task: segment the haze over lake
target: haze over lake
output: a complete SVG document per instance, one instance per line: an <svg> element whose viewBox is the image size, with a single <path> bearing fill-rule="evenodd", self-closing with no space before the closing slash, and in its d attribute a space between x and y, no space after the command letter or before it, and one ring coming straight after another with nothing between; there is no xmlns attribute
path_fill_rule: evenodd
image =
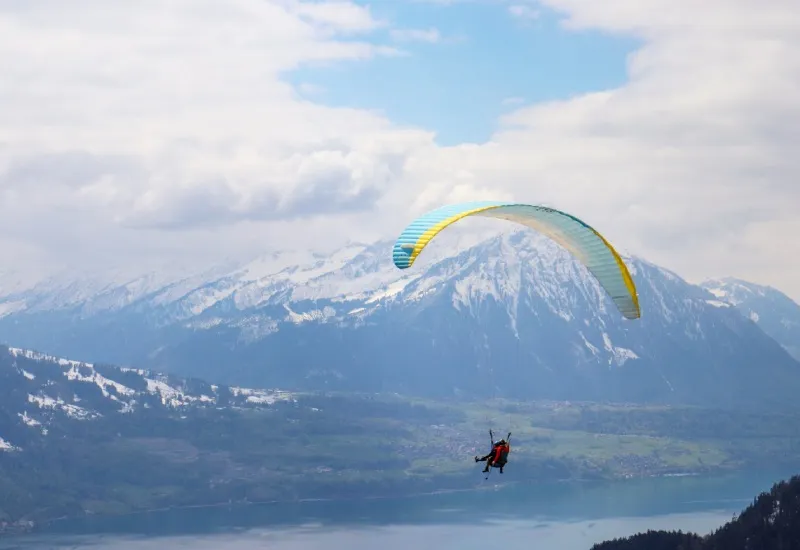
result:
<svg viewBox="0 0 800 550"><path fill-rule="evenodd" d="M56 522L34 535L0 541L1 549L38 550L47 548L149 550L191 547L196 550L228 548L246 550L266 547L273 550L318 549L427 549L456 548L463 550L483 548L492 540L500 540L507 550L529 549L587 550L596 542L649 529L679 529L705 533L722 525L787 473L763 473L710 477L670 477L612 482L539 484L519 482L500 487L491 479L478 489L394 499L282 503L157 511L146 514Z"/></svg>

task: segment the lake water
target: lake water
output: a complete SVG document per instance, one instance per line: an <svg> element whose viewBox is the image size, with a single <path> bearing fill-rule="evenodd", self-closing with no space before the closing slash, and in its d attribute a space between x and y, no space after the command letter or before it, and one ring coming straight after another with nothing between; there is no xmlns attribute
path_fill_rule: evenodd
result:
<svg viewBox="0 0 800 550"><path fill-rule="evenodd" d="M651 529L677 529L706 533L720 526L778 480L788 478L791 473L763 474L740 474L721 477L676 477L591 483L512 483L501 487L489 481L465 491L392 499L348 500L333 502L309 502L172 510L110 518L94 518L54 523L38 534L10 539L0 539L0 549L31 550L56 549L131 550L208 549L333 550L484 549L493 539L509 550L588 550L596 542Z"/></svg>

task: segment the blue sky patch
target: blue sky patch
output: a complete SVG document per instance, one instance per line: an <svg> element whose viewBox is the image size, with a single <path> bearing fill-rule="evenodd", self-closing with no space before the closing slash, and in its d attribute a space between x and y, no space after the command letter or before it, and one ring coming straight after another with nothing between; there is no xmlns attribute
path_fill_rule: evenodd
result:
<svg viewBox="0 0 800 550"><path fill-rule="evenodd" d="M380 32L375 39L395 46L410 54L402 57L382 57L365 62L351 62L322 67L304 67L289 74L288 79L308 98L329 106L346 106L380 111L396 123L423 127L437 132L437 142L443 145L486 141L494 131L499 116L520 105L569 97L577 94L619 86L625 81L626 56L638 45L634 39L587 31L577 32L560 27L558 13L538 9L536 18L514 16L505 6L475 2L442 5L419 2L382 2L370 5L375 18L391 21L391 27ZM437 30L441 37L439 42L394 40L391 32L399 29Z"/></svg>

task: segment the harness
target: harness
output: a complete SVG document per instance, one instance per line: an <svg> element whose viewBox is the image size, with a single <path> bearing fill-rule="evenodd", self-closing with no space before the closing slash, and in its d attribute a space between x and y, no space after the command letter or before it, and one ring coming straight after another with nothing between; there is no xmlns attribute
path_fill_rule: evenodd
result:
<svg viewBox="0 0 800 550"><path fill-rule="evenodd" d="M504 466L507 462L508 455L510 451L510 442L511 432L509 432L505 440L505 444L501 445L495 445L493 434L491 428L489 431L492 448L492 462L491 466L495 468L500 468L501 473ZM487 472L485 479L488 479L492 470L487 463L487 469L483 472ZM476 456L476 461L478 460Z"/></svg>
<svg viewBox="0 0 800 550"><path fill-rule="evenodd" d="M500 465L504 465L507 461L508 455L510 450L508 444L502 445L495 448L495 452L493 460L493 463Z"/></svg>
<svg viewBox="0 0 800 550"><path fill-rule="evenodd" d="M489 431L490 436L490 440L493 446L493 464L500 466L506 465L508 456L510 450L510 444L511 432L508 433L504 444L495 446L493 434L491 428Z"/></svg>

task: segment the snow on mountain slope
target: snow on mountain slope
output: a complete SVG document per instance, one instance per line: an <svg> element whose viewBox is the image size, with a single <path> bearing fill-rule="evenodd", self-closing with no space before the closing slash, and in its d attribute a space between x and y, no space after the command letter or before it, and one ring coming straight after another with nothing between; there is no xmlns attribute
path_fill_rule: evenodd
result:
<svg viewBox="0 0 800 550"><path fill-rule="evenodd" d="M18 348L0 346L0 412L17 419L16 424L47 435L52 422L63 417L79 420L87 420L110 414L128 414L144 409L184 410L193 407L246 407L267 406L277 402L295 400L292 393L277 390L271 391L213 385L143 370L94 365ZM0 450L11 450L19 448L9 442L10 435L5 435ZM9 426L1 422L6 430Z"/></svg>
<svg viewBox="0 0 800 550"><path fill-rule="evenodd" d="M0 296L0 308L25 303L0 319L0 340L61 355L138 366L210 379L236 385L372 391L396 391L436 395L510 395L533 398L602 399L737 404L781 398L795 383L800 367L776 342L724 301L698 286L687 283L676 274L639 258L625 258L639 289L642 319L625 321L592 275L566 251L538 233L523 231L490 232L488 238L457 232L443 234L428 246L411 269L400 271L391 263L391 243L353 244L329 256L307 253L273 254L228 270L221 269L166 282L104 287L98 296L65 291L82 285L76 281Z"/></svg>
<svg viewBox="0 0 800 550"><path fill-rule="evenodd" d="M0 438L0 452L7 452L16 450L19 449L1 437Z"/></svg>
<svg viewBox="0 0 800 550"><path fill-rule="evenodd" d="M795 357L800 361L800 306L785 294L776 289L733 278L725 278L703 282L702 286L724 303L737 308L746 316L761 327L768 334L781 344Z"/></svg>
<svg viewBox="0 0 800 550"><path fill-rule="evenodd" d="M420 272L402 272L393 267L390 257L392 242L380 242L369 245L355 242L329 255L300 251L274 252L237 266L231 262L195 273L189 273L184 269L135 275L125 272L118 273L112 270L90 276L67 271L28 285L21 284L13 272L6 279L0 272L0 317L16 313L33 313L51 311L68 311L87 317L136 305L167 311L170 322L191 319L231 297L234 309L245 310L269 303L280 303L307 300L328 299L341 302L356 300L376 301L404 286L405 282L423 276ZM444 232L421 256L418 265L440 260L452 254L452 250L464 248L486 239L474 231Z"/></svg>

